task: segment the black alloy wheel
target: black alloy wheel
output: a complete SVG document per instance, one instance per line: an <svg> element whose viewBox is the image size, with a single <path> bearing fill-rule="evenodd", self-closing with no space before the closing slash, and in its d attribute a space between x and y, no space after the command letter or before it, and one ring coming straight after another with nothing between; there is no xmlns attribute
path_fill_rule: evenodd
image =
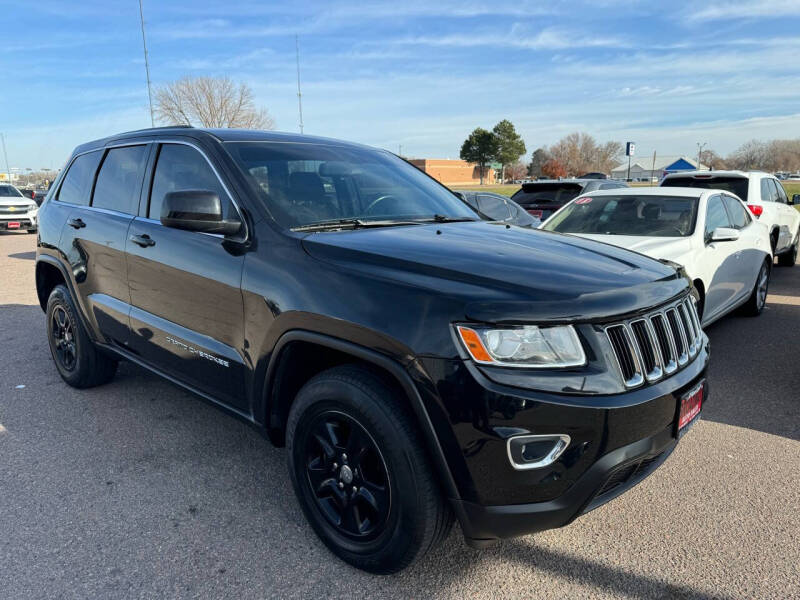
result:
<svg viewBox="0 0 800 600"><path fill-rule="evenodd" d="M391 485L385 461L375 442L363 426L350 416L338 411L327 411L317 416L305 436L306 470L307 480L314 494L318 509L338 532L355 540L362 541L373 539L382 531L388 518L391 504Z"/></svg>
<svg viewBox="0 0 800 600"><path fill-rule="evenodd" d="M63 306L56 306L51 315L51 334L54 353L62 368L67 371L73 371L77 361L77 357L75 337L75 326L70 315L66 311Z"/></svg>

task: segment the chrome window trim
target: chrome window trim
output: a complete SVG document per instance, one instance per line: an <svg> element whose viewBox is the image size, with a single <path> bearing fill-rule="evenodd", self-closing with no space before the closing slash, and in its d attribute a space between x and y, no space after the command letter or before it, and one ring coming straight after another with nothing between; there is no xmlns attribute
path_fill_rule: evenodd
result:
<svg viewBox="0 0 800 600"><path fill-rule="evenodd" d="M79 157L94 152L104 152L109 149L121 147L153 144L157 145L166 144L180 144L188 146L199 152L209 166L233 205L243 225L244 230L243 241L249 237L249 228L239 205L228 187L220 176L217 170L203 149L196 144L188 141L170 138L160 139L147 137L147 139L126 140L83 151L73 155L69 162L63 170L64 175L59 182L53 196L54 201L61 202L65 205L83 209L92 208L91 204L85 205L63 202L58 197L65 177L74 162ZM95 210L107 210L114 214L121 214L135 218L145 219L150 222L161 222L134 214L124 213L97 208ZM149 183L151 184L147 191L147 206L149 212L149 204L152 181L152 176ZM223 234L217 234L202 232L193 232L220 238L224 238ZM157 156L152 168L152 175L154 176L157 163ZM103 164L98 163L98 170ZM90 204L92 199L90 194ZM94 185L91 194L94 190Z"/></svg>

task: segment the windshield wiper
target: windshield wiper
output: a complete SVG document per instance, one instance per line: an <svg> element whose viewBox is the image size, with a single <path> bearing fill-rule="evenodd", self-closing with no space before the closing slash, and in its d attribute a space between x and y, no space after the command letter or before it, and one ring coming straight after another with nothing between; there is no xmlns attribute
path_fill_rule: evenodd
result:
<svg viewBox="0 0 800 600"><path fill-rule="evenodd" d="M479 220L469 217L452 217L440 214L436 214L431 217L431 221L439 223L467 222L472 222Z"/></svg>
<svg viewBox="0 0 800 600"><path fill-rule="evenodd" d="M325 221L298 226L290 229L295 232L333 230L347 228L353 229L377 227L386 227L406 225L419 225L420 221L398 220L367 220L355 218L345 218Z"/></svg>

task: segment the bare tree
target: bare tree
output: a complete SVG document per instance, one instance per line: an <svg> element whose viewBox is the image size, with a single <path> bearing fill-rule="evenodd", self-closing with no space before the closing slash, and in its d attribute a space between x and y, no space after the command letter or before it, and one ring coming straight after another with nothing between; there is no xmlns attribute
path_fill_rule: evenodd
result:
<svg viewBox="0 0 800 600"><path fill-rule="evenodd" d="M155 114L160 123L175 125L196 125L212 128L274 129L274 121L265 108L256 108L251 88L243 83L237 85L228 77L215 78L209 77L186 77L157 88L155 92Z"/></svg>
<svg viewBox="0 0 800 600"><path fill-rule="evenodd" d="M622 145L618 142L612 141L599 145L591 135L583 132L575 132L566 136L550 147L549 152L566 170L569 175L576 176L589 171L596 171L608 173L617 163L622 150Z"/></svg>

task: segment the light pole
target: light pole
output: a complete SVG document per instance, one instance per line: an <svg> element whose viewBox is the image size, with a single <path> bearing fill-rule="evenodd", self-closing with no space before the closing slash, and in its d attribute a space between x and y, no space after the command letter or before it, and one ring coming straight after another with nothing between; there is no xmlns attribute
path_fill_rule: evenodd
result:
<svg viewBox="0 0 800 600"><path fill-rule="evenodd" d="M702 149L708 144L706 142L702 143L697 143L698 150L697 169L700 170Z"/></svg>
<svg viewBox="0 0 800 600"><path fill-rule="evenodd" d="M9 185L11 182L11 169L10 171L7 155L4 134L0 134L0 140L2 140L2 145L5 162L6 166L8 181Z"/></svg>

